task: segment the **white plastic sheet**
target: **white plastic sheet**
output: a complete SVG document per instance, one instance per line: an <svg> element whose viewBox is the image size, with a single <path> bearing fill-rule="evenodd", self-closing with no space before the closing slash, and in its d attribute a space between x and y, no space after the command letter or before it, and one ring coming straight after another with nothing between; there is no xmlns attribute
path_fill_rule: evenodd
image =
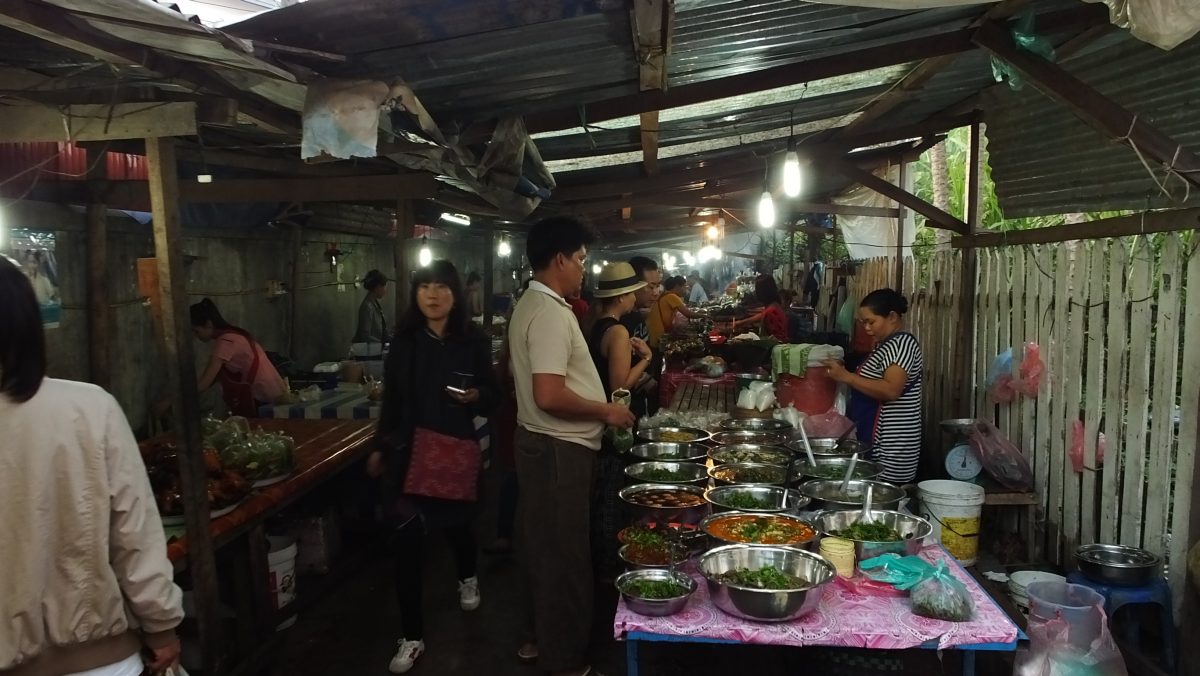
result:
<svg viewBox="0 0 1200 676"><path fill-rule="evenodd" d="M315 81L309 85L303 115L301 157L305 159L317 157L325 153L335 158L376 157L381 104L387 99L389 87L383 82L366 80L346 81L332 79Z"/></svg>
<svg viewBox="0 0 1200 676"><path fill-rule="evenodd" d="M838 217L837 223L843 234L849 255L853 259L862 259L886 256L893 257L897 255L897 223L895 218L844 215ZM858 186L835 198L833 202L839 205L889 208L897 207L895 202L866 187ZM915 225L912 211L906 209L903 248L904 257L912 257L912 245L915 238ZM895 167L888 171L875 173L885 180L895 183L898 171ZM913 172L909 171L906 175L906 190L912 191L911 179Z"/></svg>

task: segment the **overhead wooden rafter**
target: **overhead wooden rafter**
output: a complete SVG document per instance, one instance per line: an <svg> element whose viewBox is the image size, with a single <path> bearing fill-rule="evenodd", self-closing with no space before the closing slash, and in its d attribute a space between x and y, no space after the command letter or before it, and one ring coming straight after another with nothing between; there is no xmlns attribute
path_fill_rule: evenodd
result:
<svg viewBox="0 0 1200 676"><path fill-rule="evenodd" d="M182 181L178 188L178 200L185 203L360 202L394 202L398 199L431 198L436 195L440 184L433 175L425 173L314 178L222 179L203 184L193 181ZM129 180L125 181L108 181L105 198L109 206L115 208L134 208L147 202L149 194L145 181ZM67 203L82 203L87 197L87 185L77 182L64 181L38 186L39 197Z"/></svg>
<svg viewBox="0 0 1200 676"><path fill-rule="evenodd" d="M946 229L959 234L964 234L969 230L966 223L874 174L840 158L829 160L827 165L850 179L923 215L928 219L930 226Z"/></svg>
<svg viewBox="0 0 1200 676"><path fill-rule="evenodd" d="M641 91L666 91L668 86L668 71L667 56L670 52L675 18L674 0L634 0L630 11L635 57L639 65L639 87ZM640 139L643 155L643 167L647 175L652 176L658 173L659 110L641 112L640 117Z"/></svg>
<svg viewBox="0 0 1200 676"><path fill-rule="evenodd" d="M1135 114L1072 75L1059 66L1018 47L1007 29L999 24L989 23L980 27L974 38L976 43L1017 70L1026 81L1041 92L1065 107L1074 115L1107 136L1128 144L1137 152L1174 171L1183 179L1196 186L1200 186L1200 159L1179 142L1164 133L1146 119Z"/></svg>
<svg viewBox="0 0 1200 676"><path fill-rule="evenodd" d="M173 102L169 103L130 103L110 105L78 105L57 107L30 105L0 107L0 141L9 142L44 141L68 142L100 141L117 139L150 138L195 135L197 127L197 104L193 102Z"/></svg>

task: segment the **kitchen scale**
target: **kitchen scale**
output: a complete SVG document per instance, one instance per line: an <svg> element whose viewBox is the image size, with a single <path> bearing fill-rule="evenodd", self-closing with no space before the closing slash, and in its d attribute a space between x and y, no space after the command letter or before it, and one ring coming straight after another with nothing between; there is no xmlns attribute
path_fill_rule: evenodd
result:
<svg viewBox="0 0 1200 676"><path fill-rule="evenodd" d="M967 440L967 435L975 423L975 419L951 419L942 421L940 425L945 433L951 436L955 440L946 454L944 462L944 469L951 478L959 481L978 483L983 469L982 461Z"/></svg>

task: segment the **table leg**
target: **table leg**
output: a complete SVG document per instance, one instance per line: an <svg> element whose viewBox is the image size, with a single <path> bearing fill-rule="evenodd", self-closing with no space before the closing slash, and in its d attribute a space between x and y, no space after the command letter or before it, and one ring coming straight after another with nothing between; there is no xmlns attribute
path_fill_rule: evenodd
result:
<svg viewBox="0 0 1200 676"><path fill-rule="evenodd" d="M972 650L962 651L962 672L963 676L975 676L976 670L976 651Z"/></svg>
<svg viewBox="0 0 1200 676"><path fill-rule="evenodd" d="M638 665L638 640L628 639L626 642L627 676L638 676L639 672Z"/></svg>

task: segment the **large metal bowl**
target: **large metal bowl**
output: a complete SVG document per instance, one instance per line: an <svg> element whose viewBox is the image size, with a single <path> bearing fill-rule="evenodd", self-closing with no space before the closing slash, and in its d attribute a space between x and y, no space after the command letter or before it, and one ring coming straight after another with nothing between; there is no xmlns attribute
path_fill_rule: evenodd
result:
<svg viewBox="0 0 1200 676"><path fill-rule="evenodd" d="M699 567L706 580L710 597L720 610L741 619L764 622L780 622L798 619L816 608L820 600L823 586L834 578L836 571L831 563L814 553L790 547L736 544L714 548L700 557ZM794 589L780 590L755 589L718 581L718 575L738 569L758 570L764 566L771 566L804 581L804 585Z"/></svg>
<svg viewBox="0 0 1200 676"><path fill-rule="evenodd" d="M720 425L723 430L736 431L780 431L785 432L790 430L794 427L788 422L774 418L732 418L721 421Z"/></svg>
<svg viewBox="0 0 1200 676"><path fill-rule="evenodd" d="M688 485L648 483L625 487L617 495L632 507L637 516L637 523L695 525L700 523L710 510L709 502L703 500L704 488ZM630 498L636 494L651 490L682 491L699 497L703 501L699 505L684 507L662 507L642 505Z"/></svg>
<svg viewBox="0 0 1200 676"><path fill-rule="evenodd" d="M932 533L932 525L925 519L897 511L879 510L871 510L868 515L872 522L882 523L892 527L900 534L903 540L890 542L862 540L845 537L834 533L859 522L862 515L862 509L839 511L827 511L816 514L813 519L815 527L825 536L836 537L854 542L855 546L856 560L861 561L887 553L896 553L902 555L916 555L922 548L925 538Z"/></svg>
<svg viewBox="0 0 1200 676"><path fill-rule="evenodd" d="M641 462L628 465L623 472L632 483L650 483L701 486L708 483L707 469L704 465L688 462ZM668 472L681 478L677 479L646 476L654 472Z"/></svg>
<svg viewBox="0 0 1200 676"><path fill-rule="evenodd" d="M617 577L614 583L629 609L638 614L649 616L668 616L677 613L684 608L697 587L696 581L684 573L658 569L645 569L626 572ZM675 581L685 586L689 590L684 595L667 599L647 599L639 597L625 591L626 584L638 580Z"/></svg>
<svg viewBox="0 0 1200 676"><path fill-rule="evenodd" d="M880 481L864 480L850 480L846 494L841 491L842 480L814 480L801 483L798 489L801 494L811 499L810 510L838 510L861 509L865 498L867 486L872 488L872 509L897 510L901 502L906 496L905 492L892 484Z"/></svg>
<svg viewBox="0 0 1200 676"><path fill-rule="evenodd" d="M1104 584L1122 586L1144 586L1160 575L1162 560L1157 554L1135 547L1107 544L1089 544L1080 546L1075 550L1075 560L1080 572L1091 580Z"/></svg>
<svg viewBox="0 0 1200 676"><path fill-rule="evenodd" d="M816 469L809 465L806 457L798 456L793 462L790 469L792 482L800 482L817 479L831 480L835 479L841 480L849 466L850 458L841 456L833 457L816 457ZM883 470L880 464L859 459L856 464L853 479L873 479L879 476Z"/></svg>
<svg viewBox="0 0 1200 676"><path fill-rule="evenodd" d="M714 512L736 511L746 513L761 513L766 514L781 513L795 515L809 505L809 499L793 489L767 485L729 485L710 488L705 493L705 499L714 506ZM763 508L749 508L742 506L734 506L728 503L729 499L734 496L744 496L756 499L771 505Z"/></svg>
<svg viewBox="0 0 1200 676"><path fill-rule="evenodd" d="M758 484L773 485L786 485L788 476L787 468L782 466L763 463L730 463L715 466L707 470L708 475L721 485L754 485ZM750 476L751 473L758 475L764 474L777 476L777 481L759 476Z"/></svg>
<svg viewBox="0 0 1200 676"><path fill-rule="evenodd" d="M659 462L704 462L707 457L708 448L700 443L653 442L634 445L629 453L634 457L644 461Z"/></svg>
<svg viewBox="0 0 1200 676"><path fill-rule="evenodd" d="M689 443L697 443L707 441L711 436L709 432L697 428L685 427L655 427L637 430L637 437L642 440L650 442ZM694 438L689 439L669 438L674 434L688 434Z"/></svg>
<svg viewBox="0 0 1200 676"><path fill-rule="evenodd" d="M726 430L714 433L710 439L715 443L721 445L738 445L745 444L776 445L786 443L788 435L786 431L758 430Z"/></svg>
<svg viewBox="0 0 1200 676"><path fill-rule="evenodd" d="M727 518L746 517L758 517L764 519L781 519L805 526L812 533L807 537L790 542L773 544L769 546L782 546L798 548L805 548L814 543L817 538L818 532L813 524L796 516L782 513L774 514L739 512L717 513L705 518L700 524L700 529L714 542L718 545L731 544L764 544L764 543L740 541L716 535L712 531L714 524Z"/></svg>
<svg viewBox="0 0 1200 676"><path fill-rule="evenodd" d="M827 456L848 457L856 452L862 454L868 449L865 445L855 440L847 439L840 442L837 438L829 437L820 437L816 438L810 437L809 442L814 456ZM801 457L806 457L806 453L803 439L798 437L798 433L793 433L790 437L787 447Z"/></svg>
<svg viewBox="0 0 1200 676"><path fill-rule="evenodd" d="M786 467L791 463L793 456L792 452L785 448L774 446L766 446L758 444L734 444L736 445L719 446L713 447L708 453L708 457L712 459L715 465L748 462L777 465Z"/></svg>

